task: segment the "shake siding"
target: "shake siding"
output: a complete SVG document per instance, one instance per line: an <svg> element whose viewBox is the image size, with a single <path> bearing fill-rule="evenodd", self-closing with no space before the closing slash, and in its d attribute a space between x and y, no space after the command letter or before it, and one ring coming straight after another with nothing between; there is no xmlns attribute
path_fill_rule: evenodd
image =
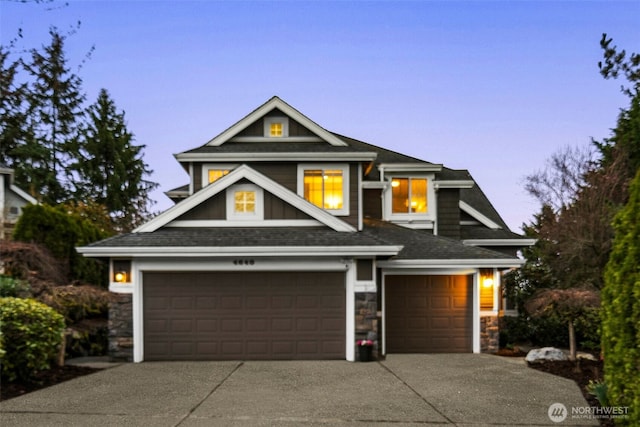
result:
<svg viewBox="0 0 640 427"><path fill-rule="evenodd" d="M364 189L363 192L363 216L376 219L382 219L382 208L381 189Z"/></svg>
<svg viewBox="0 0 640 427"><path fill-rule="evenodd" d="M194 193L198 191L203 187L202 180L202 165L198 163L193 163L193 185Z"/></svg>
<svg viewBox="0 0 640 427"><path fill-rule="evenodd" d="M226 196L225 191L221 193L217 194L189 211L177 218L177 220L222 220L226 219Z"/></svg>
<svg viewBox="0 0 640 427"><path fill-rule="evenodd" d="M264 196L264 219L267 220L283 219L287 220L306 219L312 219L311 217L289 204L265 191Z"/></svg>
<svg viewBox="0 0 640 427"><path fill-rule="evenodd" d="M437 191L438 204L437 223L438 235L456 239L460 239L460 219L459 196L459 189L441 189Z"/></svg>
<svg viewBox="0 0 640 427"><path fill-rule="evenodd" d="M248 163L249 166L257 171L273 180L293 192L297 192L297 164L288 162L289 163L268 163L258 162L256 163Z"/></svg>

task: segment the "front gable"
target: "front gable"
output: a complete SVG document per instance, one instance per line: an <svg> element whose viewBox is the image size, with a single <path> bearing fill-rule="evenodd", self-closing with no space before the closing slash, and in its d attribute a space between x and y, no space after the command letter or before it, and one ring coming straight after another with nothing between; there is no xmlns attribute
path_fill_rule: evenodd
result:
<svg viewBox="0 0 640 427"><path fill-rule="evenodd" d="M340 232L356 232L355 228L324 210L319 208L288 189L246 165L242 165L186 199L135 230L133 232L153 232L164 227L208 227L263 226L267 227L280 226L296 226L323 225ZM262 213L259 218L246 222L242 219L229 216L229 204L234 202L229 200L229 191L244 185L253 185L261 194L261 205ZM266 199L268 203L267 215L265 215Z"/></svg>
<svg viewBox="0 0 640 427"><path fill-rule="evenodd" d="M311 142L324 141L332 146L341 147L348 146L345 142L320 126L275 95L268 101L220 134L209 141L205 146L220 146L231 141L242 142L274 142L278 141L297 142ZM283 119L280 123L280 133L274 134L269 133L268 125L275 121L276 124L278 119Z"/></svg>

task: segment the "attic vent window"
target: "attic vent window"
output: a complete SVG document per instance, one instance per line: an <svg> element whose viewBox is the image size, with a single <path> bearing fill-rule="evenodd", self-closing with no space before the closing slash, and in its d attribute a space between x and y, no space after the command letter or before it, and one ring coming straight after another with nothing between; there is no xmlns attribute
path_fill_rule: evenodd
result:
<svg viewBox="0 0 640 427"><path fill-rule="evenodd" d="M270 138L280 138L289 136L289 123L287 117L265 117L264 120L264 136Z"/></svg>
<svg viewBox="0 0 640 427"><path fill-rule="evenodd" d="M283 126L282 128L282 123L271 123L270 128L270 136L273 137L282 137L282 132Z"/></svg>

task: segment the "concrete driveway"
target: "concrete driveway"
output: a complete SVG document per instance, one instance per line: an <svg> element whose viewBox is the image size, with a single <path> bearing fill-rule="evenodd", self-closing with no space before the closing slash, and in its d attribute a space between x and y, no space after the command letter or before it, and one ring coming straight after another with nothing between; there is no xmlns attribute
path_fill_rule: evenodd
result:
<svg viewBox="0 0 640 427"><path fill-rule="evenodd" d="M352 363L344 361L224 362L161 362L121 365L0 403L0 423L3 427L32 425L45 426L247 426L298 425L347 426L360 425L393 426L456 425L460 426L499 425L556 425L547 414L551 404L562 403L568 409L568 416L560 425L599 425L593 420L571 418L572 407L583 408L588 406L574 382L527 368L522 361L487 355L452 354L446 355L392 355L380 363Z"/></svg>

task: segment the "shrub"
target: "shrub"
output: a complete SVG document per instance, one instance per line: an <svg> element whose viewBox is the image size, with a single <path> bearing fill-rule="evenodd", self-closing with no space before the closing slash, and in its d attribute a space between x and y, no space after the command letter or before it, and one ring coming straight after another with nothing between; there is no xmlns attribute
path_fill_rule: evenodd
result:
<svg viewBox="0 0 640 427"><path fill-rule="evenodd" d="M15 240L42 244L63 264L70 280L77 280L106 286L106 268L103 264L96 260L86 258L77 253L74 247L88 244L105 238L113 234L94 224L90 218L74 212L72 207L40 205L28 205L23 208L23 213L16 225L13 236Z"/></svg>
<svg viewBox="0 0 640 427"><path fill-rule="evenodd" d="M37 372L50 368L58 353L62 340L62 334L65 326L63 316L44 304L34 300L9 297L0 298L0 323L2 331L2 339L0 353L1 372L2 376L10 381L32 379Z"/></svg>
<svg viewBox="0 0 640 427"><path fill-rule="evenodd" d="M84 319L101 317L107 319L111 294L106 290L90 285L83 285L79 286L70 285L53 287L49 289L39 297L40 301L51 307L64 316L67 324L73 324Z"/></svg>
<svg viewBox="0 0 640 427"><path fill-rule="evenodd" d="M608 398L612 405L629 407L629 418L620 421L629 425L640 425L640 270L637 263L640 258L640 169L630 186L628 202L616 216L614 223L615 235L613 247L604 275L605 285L602 292L602 346L604 353L604 379L608 387Z"/></svg>
<svg viewBox="0 0 640 427"><path fill-rule="evenodd" d="M30 296L30 288L28 283L22 280L16 279L12 277L4 275L0 275L0 297L14 297L25 298Z"/></svg>

